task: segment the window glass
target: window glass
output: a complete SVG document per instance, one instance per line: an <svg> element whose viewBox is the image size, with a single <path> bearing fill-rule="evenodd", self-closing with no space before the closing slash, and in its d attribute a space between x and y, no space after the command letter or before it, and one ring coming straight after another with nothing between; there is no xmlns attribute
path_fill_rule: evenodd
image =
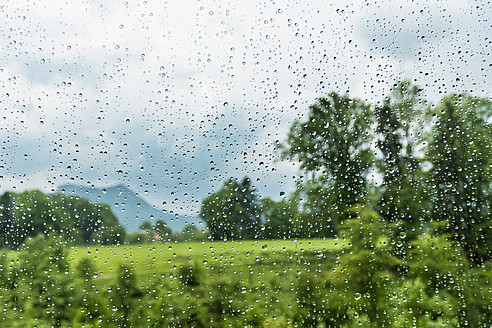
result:
<svg viewBox="0 0 492 328"><path fill-rule="evenodd" d="M487 1L443 1L432 3L409 1L328 1L316 3L248 1L19 1L0 3L0 306L0 327L38 327L237 327L485 327L490 322L492 229L491 224L492 190L491 7Z"/></svg>

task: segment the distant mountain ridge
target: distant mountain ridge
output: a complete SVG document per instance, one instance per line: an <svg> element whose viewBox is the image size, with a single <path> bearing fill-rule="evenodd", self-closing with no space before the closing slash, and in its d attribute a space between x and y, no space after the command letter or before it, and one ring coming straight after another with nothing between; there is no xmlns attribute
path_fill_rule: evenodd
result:
<svg viewBox="0 0 492 328"><path fill-rule="evenodd" d="M77 185L67 184L57 187L57 193L59 193L87 198L90 202L105 203L109 205L121 224L129 232L135 232L144 220L150 221L153 225L157 220L161 219L174 231L181 231L186 224L193 223L199 228L203 228L204 225L199 218L191 216L169 214L151 205L132 190L123 185L117 185L106 188L85 187Z"/></svg>

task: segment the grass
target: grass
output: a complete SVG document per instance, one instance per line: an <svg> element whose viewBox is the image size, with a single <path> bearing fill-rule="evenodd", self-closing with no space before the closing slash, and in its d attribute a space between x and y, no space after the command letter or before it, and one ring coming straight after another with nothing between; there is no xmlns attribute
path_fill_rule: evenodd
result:
<svg viewBox="0 0 492 328"><path fill-rule="evenodd" d="M169 273L183 265L194 265L212 271L222 270L233 271L237 267L240 276L245 269L249 270L252 266L269 268L273 266L284 267L289 264L303 263L308 260L316 262L316 259L321 259L328 254L340 251L347 243L340 240L330 239L310 239L298 240L293 239L289 240L263 240L199 242L179 243L156 243L136 245L104 246L88 246L72 247L69 254L69 258L72 269L84 256L93 259L99 271L99 279L112 278L120 263L131 264L139 275L152 275Z"/></svg>
<svg viewBox="0 0 492 328"><path fill-rule="evenodd" d="M138 245L72 247L69 254L70 265L73 269L83 257L92 258L99 271L97 289L106 291L113 284L119 264L125 263L133 266L137 275L139 287L149 293L155 290L165 290L166 298L173 302L179 302L186 298L194 299L195 305L203 301L212 302L219 301L228 303L234 301L234 307L251 310L256 308L257 313L268 317L267 321L274 322L286 320L295 309L297 293L303 281L308 277L315 279L318 283L322 283L335 264L337 255L347 246L349 242L333 239L293 239L289 240L260 240L175 243L155 243ZM192 266L198 277L199 285L190 290L180 286L180 276L185 266Z"/></svg>

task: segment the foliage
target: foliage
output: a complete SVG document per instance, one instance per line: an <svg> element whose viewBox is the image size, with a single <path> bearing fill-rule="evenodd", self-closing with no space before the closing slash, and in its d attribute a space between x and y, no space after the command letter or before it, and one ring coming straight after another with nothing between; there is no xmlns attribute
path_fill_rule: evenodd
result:
<svg viewBox="0 0 492 328"><path fill-rule="evenodd" d="M140 230L149 232L153 232L154 230L154 229L150 221L145 220L140 224L139 229Z"/></svg>
<svg viewBox="0 0 492 328"><path fill-rule="evenodd" d="M18 236L15 240L11 240L14 238L10 235L13 233L13 219L12 212L15 206L15 198L16 194L11 192L6 192L0 196L0 246L9 246L9 244L19 245L20 241Z"/></svg>
<svg viewBox="0 0 492 328"><path fill-rule="evenodd" d="M447 223L447 232L462 245L463 250L469 260L478 265L491 258L492 250L492 229L490 223L490 210L492 203L492 185L490 179L492 171L492 127L490 120L492 113L492 103L488 100L476 98L465 95L452 95L444 98L436 110L439 116L428 155L433 165L431 174L435 192L433 214L436 219Z"/></svg>
<svg viewBox="0 0 492 328"><path fill-rule="evenodd" d="M116 279L109 292L109 296L113 309L112 322L116 322L120 327L128 327L131 321L130 315L133 311L132 310L136 305L139 297L143 295L137 286L137 279L133 267L127 264L121 264L118 268Z"/></svg>
<svg viewBox="0 0 492 328"><path fill-rule="evenodd" d="M187 224L183 229L181 233L181 239L186 242L189 241L199 241L206 240L206 235L201 231L197 228L195 224Z"/></svg>
<svg viewBox="0 0 492 328"><path fill-rule="evenodd" d="M326 98L319 98L309 109L309 114L306 122L295 121L292 126L283 149L284 157L299 161L302 169L307 173L310 186L305 191L309 196L309 200L304 205L312 214L316 220L333 220L336 226L343 217L345 209L354 205L365 197L367 189L367 173L372 164L373 158L369 143L370 139L369 129L372 123L373 115L369 105L358 99L352 99L347 96L341 96L336 93L332 93Z"/></svg>
<svg viewBox="0 0 492 328"><path fill-rule="evenodd" d="M278 203L268 198L263 198L260 203L260 207L262 215L262 219L264 227L263 236L268 239L284 239L292 237L293 227L297 212L297 205L294 199L284 199Z"/></svg>
<svg viewBox="0 0 492 328"><path fill-rule="evenodd" d="M158 219L160 220L157 220L153 228L155 232L155 233L159 234L160 239L165 241L169 241L171 239L172 235L172 231L162 219Z"/></svg>
<svg viewBox="0 0 492 328"><path fill-rule="evenodd" d="M47 237L39 235L26 243L21 250L18 257L18 266L15 271L17 276L11 296L12 305L19 309L20 315L24 313L31 319L50 323L55 326L64 326L71 322L73 315L73 310L67 309L67 304L77 307L80 301L79 295L74 287L74 282L70 277L68 273L69 268L65 244L60 238ZM7 322L15 322L15 319L11 317Z"/></svg>
<svg viewBox="0 0 492 328"><path fill-rule="evenodd" d="M311 106L307 122L294 122L283 155L300 162L304 175L295 192L279 201L259 197L249 178L227 180L221 189L204 199L200 213L209 228L212 241L200 240L203 236L194 225L187 225L181 234L172 236L163 221L142 224L142 233L127 237L147 236L148 245L95 246L74 247L70 245L98 243L119 244L124 234L106 206L63 195L45 195L39 191L3 194L0 198L0 240L2 245L20 248L0 255L0 326L149 327L355 327L488 327L492 321L491 297L492 283L490 208L492 204L491 182L492 138L490 101L465 95L448 95L431 113L423 103L420 90L407 82L401 82L375 111L376 124L372 124L372 111L362 101L332 94ZM383 184L372 183L369 196L367 173L378 169ZM434 123L424 128L420 117L434 115ZM335 239L302 239L302 237L331 236ZM376 150L380 156L375 162L371 153ZM423 146L423 139L431 141L427 148ZM370 126L376 127L376 134L370 134ZM168 235L157 242L156 236Z"/></svg>
<svg viewBox="0 0 492 328"><path fill-rule="evenodd" d="M184 265L180 267L179 273L179 277L180 281L183 286L187 286L194 287L199 285L200 283L200 271L199 266L195 264L194 266L188 265Z"/></svg>
<svg viewBox="0 0 492 328"><path fill-rule="evenodd" d="M259 209L259 202L257 193L249 178L245 177L242 181L238 181L232 178L226 181L221 189L205 198L202 202L202 206L200 211L200 215L205 221L210 230L212 240L250 239L259 237L260 230Z"/></svg>
<svg viewBox="0 0 492 328"><path fill-rule="evenodd" d="M17 194L6 192L0 197L0 236L2 245L17 249L28 237L34 237L39 234L45 234L56 233L62 235L66 240L76 244L117 244L122 242L125 235L125 230L120 224L108 206L104 204L94 204L83 198L68 196L60 194L47 195L38 190L31 190Z"/></svg>
<svg viewBox="0 0 492 328"><path fill-rule="evenodd" d="M378 135L376 144L383 157L378 161L378 167L383 177L382 193L378 205L378 210L388 222L402 221L404 233L409 236L405 240L410 240L415 235L412 230L416 231L420 220L424 218L426 210L425 192L425 175L422 168L423 158L419 157L418 152L422 154L422 146L424 142L421 123L424 118L425 110L425 102L422 98L422 90L407 81L401 81L394 86L390 94L381 106L376 106L375 114L377 123L377 130Z"/></svg>
<svg viewBox="0 0 492 328"><path fill-rule="evenodd" d="M492 317L489 304L491 280L490 268L470 268L459 247L441 235L422 236L411 242L411 251L405 260L393 256L391 250L391 233L382 218L365 206L356 206L350 210L350 217L344 223L343 234L339 240L297 240L214 242L185 244L181 243L143 247L139 245L110 247L97 246L98 253L93 248L79 247L69 256L65 243L56 238L36 237L20 252L0 256L0 272L3 278L0 293L4 310L0 315L0 327L33 326L166 327L170 326L191 327L259 327L263 326L292 327L350 327L360 325L368 327L439 327L462 326L485 327ZM170 255L174 260L165 267L152 267L146 260L151 253L156 257L152 262L162 263ZM124 257L136 259L134 264L106 263L110 255L116 262ZM195 252L194 263L185 255L191 247ZM223 255L214 261L216 251ZM351 244L342 242L345 237ZM230 259L234 264L225 263Z"/></svg>

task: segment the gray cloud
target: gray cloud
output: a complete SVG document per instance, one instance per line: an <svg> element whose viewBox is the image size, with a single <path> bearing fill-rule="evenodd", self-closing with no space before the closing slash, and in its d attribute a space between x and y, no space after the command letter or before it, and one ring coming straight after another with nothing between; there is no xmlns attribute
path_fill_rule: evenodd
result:
<svg viewBox="0 0 492 328"><path fill-rule="evenodd" d="M9 189L42 188L49 191L66 182L102 187L121 183L128 185L156 205L180 213L196 213L202 198L219 188L226 178L248 175L263 195L278 198L280 191L292 191L297 170L295 163L279 162L272 143L284 139L293 120L305 116L309 103L333 90L376 102L397 78L415 79L433 100L452 90L463 90L484 96L490 89L490 27L484 17L491 16L490 7L477 8L460 2L421 5L386 1L377 7L341 2L309 7L289 2L284 4L239 2L199 4L183 1L137 3L103 2L63 2L31 3L26 1L4 6L0 11L7 18L0 23L0 140L0 192Z"/></svg>

